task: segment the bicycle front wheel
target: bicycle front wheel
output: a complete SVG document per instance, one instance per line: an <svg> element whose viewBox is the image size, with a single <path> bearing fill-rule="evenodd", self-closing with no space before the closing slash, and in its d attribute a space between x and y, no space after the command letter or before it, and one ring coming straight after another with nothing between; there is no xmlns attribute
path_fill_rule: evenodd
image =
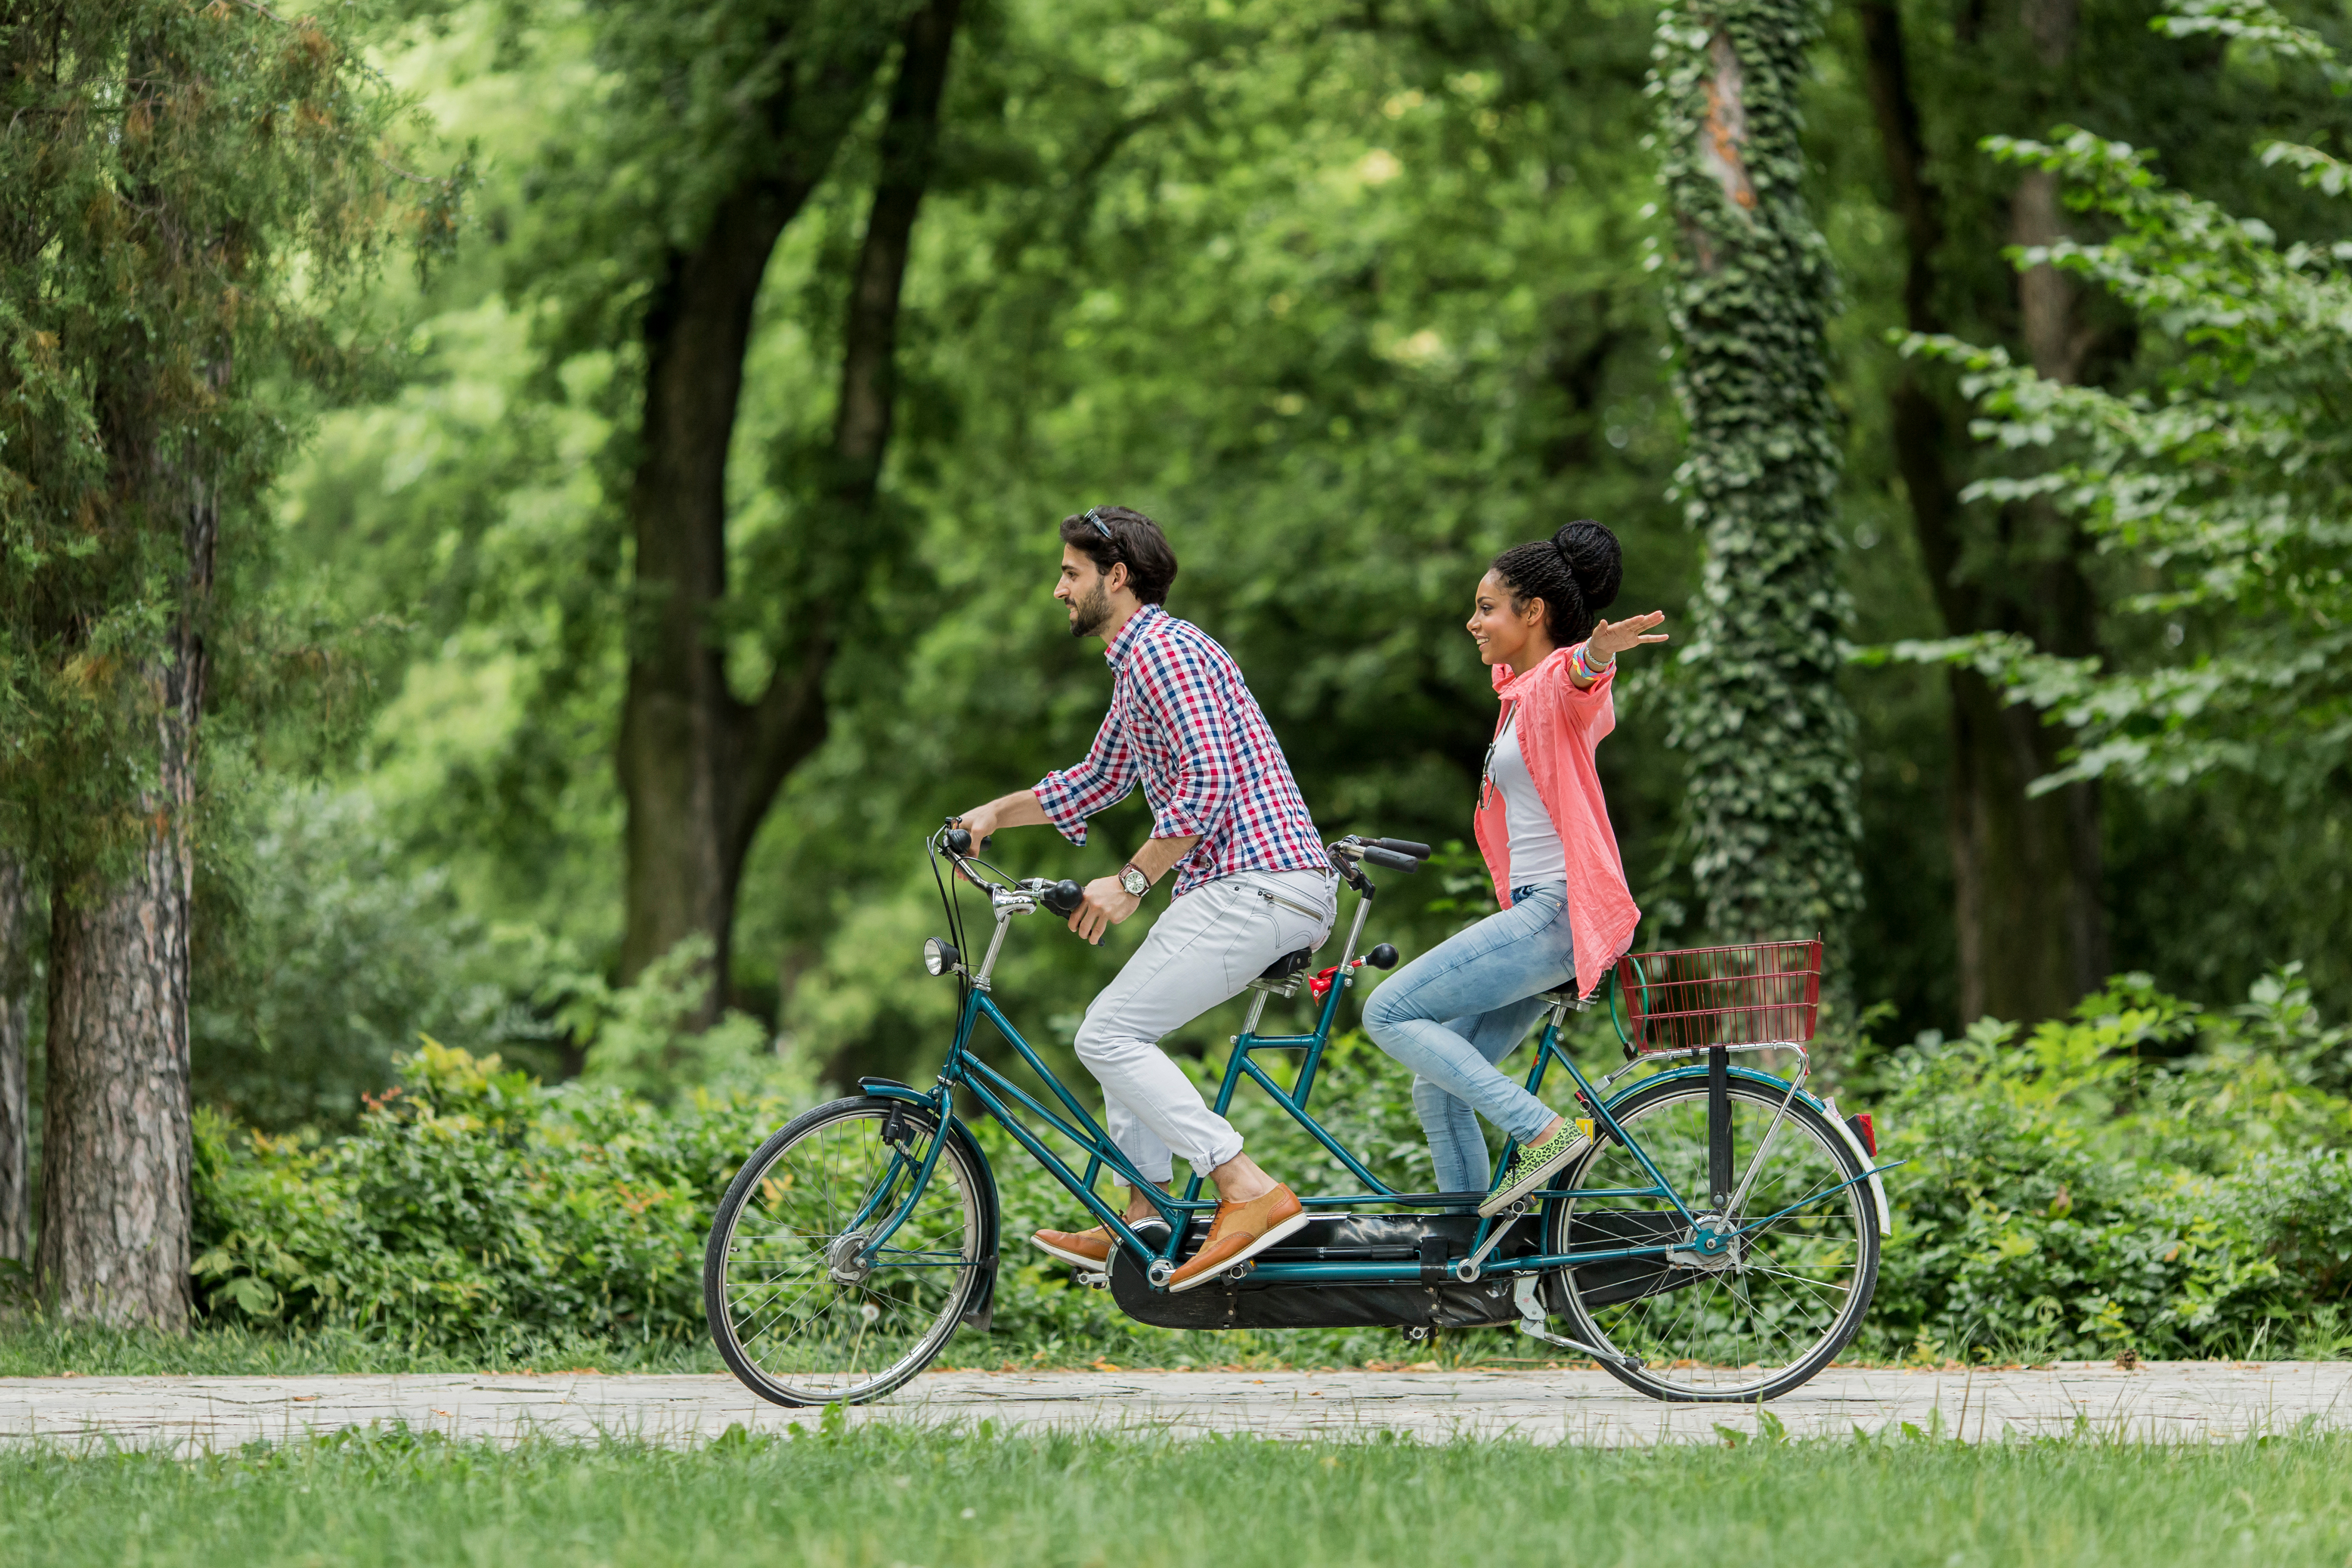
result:
<svg viewBox="0 0 2352 1568"><path fill-rule="evenodd" d="M705 1272L706 1311L714 1340L731 1371L757 1394L787 1406L863 1402L890 1393L919 1372L941 1350L980 1285L984 1208L980 1174L959 1140L950 1136L905 1221L876 1247L873 1239L905 1203L938 1125L928 1110L870 1096L834 1102L806 1112L770 1137L741 1168L722 1200L708 1244Z"/></svg>
<svg viewBox="0 0 2352 1568"><path fill-rule="evenodd" d="M1736 1078L1728 1085L1734 1173L1747 1183L1746 1195L1727 1215L1695 1211L1696 1226L1661 1198L1612 1195L1653 1185L1629 1149L1607 1137L1586 1157L1549 1214L1549 1252L1670 1245L1667 1254L1593 1263L1567 1270L1569 1316L1577 1338L1641 1363L1601 1363L1621 1380L1653 1397L1676 1401L1751 1402L1784 1394L1823 1369L1857 1330L1874 1289L1880 1239L1877 1215L1862 1163L1826 1115L1799 1097L1786 1104L1780 1088ZM1664 1078L1634 1089L1612 1113L1686 1203L1702 1204L1709 1196L1710 1149L1706 1080L1702 1077Z"/></svg>

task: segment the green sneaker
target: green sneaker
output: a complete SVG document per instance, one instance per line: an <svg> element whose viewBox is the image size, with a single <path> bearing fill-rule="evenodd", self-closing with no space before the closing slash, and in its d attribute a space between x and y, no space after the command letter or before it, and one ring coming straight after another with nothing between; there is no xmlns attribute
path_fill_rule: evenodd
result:
<svg viewBox="0 0 2352 1568"><path fill-rule="evenodd" d="M1590 1144L1573 1119L1563 1119L1559 1129L1544 1140L1520 1148L1499 1184L1476 1209L1480 1216L1491 1216L1541 1187L1546 1181L1579 1156Z"/></svg>

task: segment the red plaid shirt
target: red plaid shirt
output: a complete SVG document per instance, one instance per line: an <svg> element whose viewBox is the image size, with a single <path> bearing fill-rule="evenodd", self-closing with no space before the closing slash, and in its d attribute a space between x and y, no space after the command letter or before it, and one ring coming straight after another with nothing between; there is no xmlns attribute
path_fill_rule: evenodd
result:
<svg viewBox="0 0 2352 1568"><path fill-rule="evenodd" d="M1130 618L1105 650L1116 678L1109 710L1086 759L1075 768L1049 773L1034 791L1050 821L1073 843L1086 843L1086 818L1124 800L1139 784L1153 812L1152 837L1200 837L1177 868L1176 897L1214 879L1247 870L1329 870L1329 861L1271 728L1228 653L1198 627L1148 605Z"/></svg>

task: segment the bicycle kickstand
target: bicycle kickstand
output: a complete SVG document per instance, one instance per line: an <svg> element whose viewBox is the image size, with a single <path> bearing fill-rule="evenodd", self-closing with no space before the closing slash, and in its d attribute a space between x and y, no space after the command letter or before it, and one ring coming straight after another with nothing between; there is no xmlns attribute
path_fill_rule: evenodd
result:
<svg viewBox="0 0 2352 1568"><path fill-rule="evenodd" d="M1640 1359L1603 1351L1575 1339L1550 1331L1548 1316L1537 1298L1538 1276L1523 1273L1515 1280L1513 1297L1520 1317L1517 1328L1520 1333L1559 1347L1573 1350L1595 1359L1636 1370L1643 1364Z"/></svg>

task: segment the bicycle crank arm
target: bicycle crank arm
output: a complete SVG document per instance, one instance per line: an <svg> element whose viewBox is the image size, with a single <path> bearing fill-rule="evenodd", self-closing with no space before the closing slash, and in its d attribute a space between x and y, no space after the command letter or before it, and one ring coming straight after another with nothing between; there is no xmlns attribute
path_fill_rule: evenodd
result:
<svg viewBox="0 0 2352 1568"><path fill-rule="evenodd" d="M1521 1315L1517 1326L1518 1332L1553 1345L1576 1351L1599 1361L1616 1363L1630 1370L1637 1370L1643 1364L1640 1357L1622 1355L1597 1348L1578 1340L1551 1331L1544 1310L1535 1298L1537 1276L1521 1274L1514 1283L1514 1300Z"/></svg>
<svg viewBox="0 0 2352 1568"><path fill-rule="evenodd" d="M1524 1199L1501 1211L1504 1216L1499 1224L1494 1226L1482 1245L1467 1258L1454 1262L1451 1267L1454 1278L1462 1283L1474 1283L1481 1277L1484 1262L1521 1218L1528 1214L1530 1205Z"/></svg>

